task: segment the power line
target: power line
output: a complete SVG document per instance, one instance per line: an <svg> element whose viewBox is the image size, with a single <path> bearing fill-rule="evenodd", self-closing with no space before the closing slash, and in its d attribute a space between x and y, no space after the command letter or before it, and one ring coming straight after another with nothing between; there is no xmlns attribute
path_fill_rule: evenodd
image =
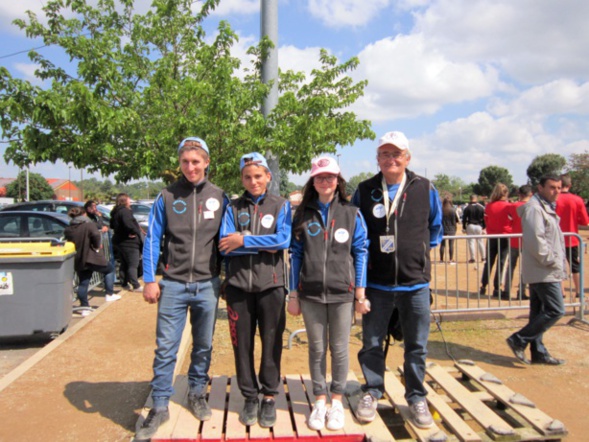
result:
<svg viewBox="0 0 589 442"><path fill-rule="evenodd" d="M44 45L42 46L26 50L20 51L13 53L1 56L0 55L0 59L3 59L17 55L30 52L30 51L44 48L50 45Z"/></svg>

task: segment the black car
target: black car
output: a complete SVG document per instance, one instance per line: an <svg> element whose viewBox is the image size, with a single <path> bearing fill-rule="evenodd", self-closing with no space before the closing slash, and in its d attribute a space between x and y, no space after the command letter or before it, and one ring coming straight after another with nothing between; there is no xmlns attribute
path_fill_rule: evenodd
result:
<svg viewBox="0 0 589 442"><path fill-rule="evenodd" d="M20 211L0 211L0 238L47 238L64 239L64 229L69 225L70 220L68 216L64 214L48 212Z"/></svg>
<svg viewBox="0 0 589 442"><path fill-rule="evenodd" d="M53 212L65 214L73 207L83 207L85 203L78 201L47 200L46 200L41 200L37 201L23 202L8 205L1 208L0 211L24 211L47 212ZM105 208L98 206L98 209L102 215L103 220L107 226L110 221L110 212Z"/></svg>

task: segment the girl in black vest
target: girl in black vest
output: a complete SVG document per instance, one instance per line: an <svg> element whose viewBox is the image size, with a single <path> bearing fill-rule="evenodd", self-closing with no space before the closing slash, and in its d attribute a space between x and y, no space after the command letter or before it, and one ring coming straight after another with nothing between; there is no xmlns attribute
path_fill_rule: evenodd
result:
<svg viewBox="0 0 589 442"><path fill-rule="evenodd" d="M312 163L311 177L304 187L303 198L295 214L291 247L291 290L287 309L290 314L297 315L302 313L309 340L309 366L316 400L307 425L314 430L322 430L325 425L331 430L338 430L344 427L344 416L342 398L345 388L349 362L348 346L354 308L354 299L365 301L367 257L367 235L364 220L358 209L348 202L345 190L346 184L340 173L339 166L333 158L322 157ZM326 356L328 343L331 351L332 382L330 387L331 397L331 409L326 408L327 389L326 378Z"/></svg>

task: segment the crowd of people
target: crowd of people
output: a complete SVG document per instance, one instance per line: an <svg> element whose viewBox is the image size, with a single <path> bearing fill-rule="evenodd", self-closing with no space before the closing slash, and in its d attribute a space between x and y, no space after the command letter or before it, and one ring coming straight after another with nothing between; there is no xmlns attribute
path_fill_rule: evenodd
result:
<svg viewBox="0 0 589 442"><path fill-rule="evenodd" d="M328 156L315 159L299 205L293 215L289 201L267 191L273 177L265 157L257 151L241 156L239 168L244 193L232 201L206 177L211 159L206 141L196 137L185 138L177 148L181 177L158 195L149 218L149 230L143 242L142 232L130 213L128 195L119 195L112 213L113 242L121 258L123 282L130 290L141 291L146 302L157 305L156 346L151 384L153 405L135 437L148 440L169 417L168 405L173 391L173 375L183 329L189 317L193 339L188 377L188 407L195 417L204 422L213 416L206 397L219 296L226 298L231 343L233 347L237 384L245 402L238 418L243 425L271 428L276 422L276 398L281 380L281 355L287 314L303 317L308 338L308 361L315 401L307 423L312 430L338 430L344 427L343 397L349 364L349 337L354 314L362 315L362 346L358 358L365 381L355 414L361 423L375 420L378 401L384 394L385 351L383 345L394 309L398 312L403 335L405 395L414 425L429 429L433 424L423 384L430 326L430 250L440 245L440 259L455 263L454 241L443 236L455 236L459 223L470 238L468 262L486 261L479 294L485 294L494 267L492 296L509 296L509 287L501 288L503 267L508 260L513 268L521 253L522 281L530 287L530 323L506 340L517 359L524 363L559 365L565 361L552 357L542 343L542 336L564 313L561 283L566 276L566 260L569 256L573 274L578 273L578 243L564 240L562 233L589 224L586 212L573 195L563 198L571 184L566 177L543 177L534 196L530 186L521 186L517 204L508 202L509 188L498 182L486 207L473 195L461 218L449 197L442 201L432 182L408 169L412 155L406 135L395 130L382 135L376 147L376 161L380 172L360 184L353 195L346 195L346 184L336 160ZM89 203L88 216L72 212L71 238L82 245L75 266L82 281L93 271L105 273L107 296L113 296L111 263L90 260L101 248L95 239L102 228ZM522 233L524 239L489 238L485 247L481 234ZM254 357L255 335L260 332L261 356L258 368ZM139 285L136 270L142 249L144 288ZM331 383L327 383L327 353L331 359ZM529 343L532 354L531 360L524 354ZM156 277L158 268L163 269L162 279ZM221 285L222 268L226 277Z"/></svg>

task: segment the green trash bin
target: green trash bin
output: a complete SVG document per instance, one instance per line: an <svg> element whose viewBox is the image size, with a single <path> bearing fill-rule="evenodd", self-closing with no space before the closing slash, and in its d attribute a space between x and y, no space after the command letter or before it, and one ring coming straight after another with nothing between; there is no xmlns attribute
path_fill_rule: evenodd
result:
<svg viewBox="0 0 589 442"><path fill-rule="evenodd" d="M67 328L72 316L72 306L75 248L73 244L56 241L30 242L0 242L0 337L24 336L41 333L59 334Z"/></svg>

